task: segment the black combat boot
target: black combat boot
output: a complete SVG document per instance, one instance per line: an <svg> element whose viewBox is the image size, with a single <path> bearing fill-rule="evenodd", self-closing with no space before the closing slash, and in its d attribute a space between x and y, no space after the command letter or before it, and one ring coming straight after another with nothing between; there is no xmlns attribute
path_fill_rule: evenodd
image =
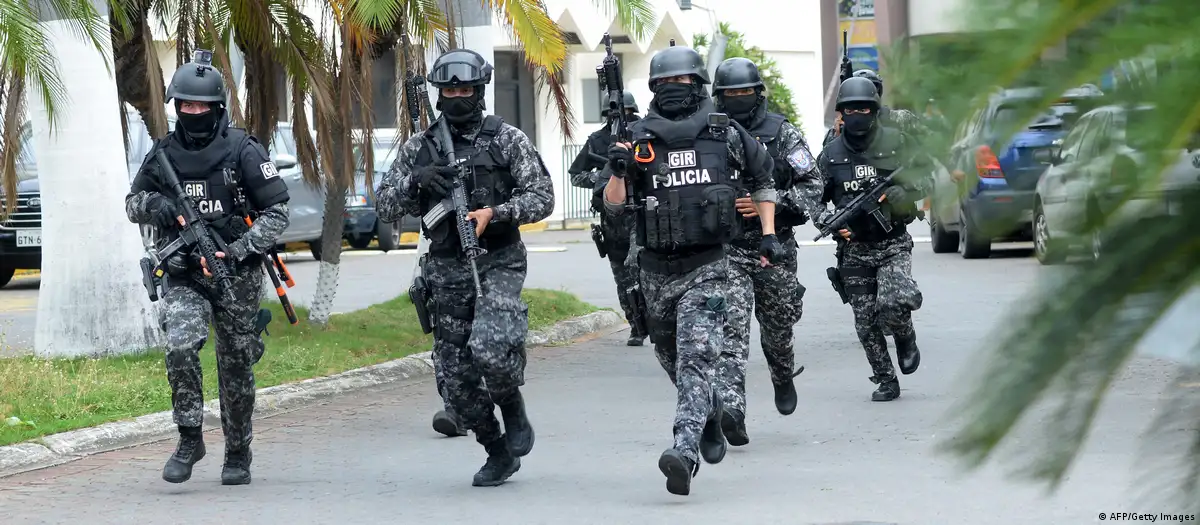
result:
<svg viewBox="0 0 1200 525"><path fill-rule="evenodd" d="M667 449L660 457L658 464L661 472L666 476L666 488L671 494L685 496L690 494L690 482L699 469L699 465L686 457L675 449Z"/></svg>
<svg viewBox="0 0 1200 525"><path fill-rule="evenodd" d="M729 445L734 446L743 446L749 443L749 439L744 415L730 409L726 409L721 420L721 427L724 435Z"/></svg>
<svg viewBox="0 0 1200 525"><path fill-rule="evenodd" d="M522 457L529 454L534 444L534 431L527 417L523 397L518 389L501 404L499 404L502 413L505 430L511 451L516 457Z"/></svg>
<svg viewBox="0 0 1200 525"><path fill-rule="evenodd" d="M472 486L497 486L502 484L520 469L520 459L510 451L508 439L503 435L485 446L488 456L484 465L474 476Z"/></svg>
<svg viewBox="0 0 1200 525"><path fill-rule="evenodd" d="M804 371L804 367L800 366L784 383L777 383L773 382L775 404L779 413L783 415L791 415L795 410L798 403L798 395L794 383L794 379Z"/></svg>
<svg viewBox="0 0 1200 525"><path fill-rule="evenodd" d="M164 467L162 476L165 481L172 483L181 483L190 479L192 472L193 465L205 456L206 452L202 435L201 427L187 427L179 426L180 438L176 451L168 460Z"/></svg>
<svg viewBox="0 0 1200 525"><path fill-rule="evenodd" d="M433 418L432 425L434 430L448 437L459 437L466 436L467 432L463 428L457 416L452 412L446 410L442 410L437 412Z"/></svg>
<svg viewBox="0 0 1200 525"><path fill-rule="evenodd" d="M236 450L227 450L221 476L222 480L222 485L242 485L251 483L250 465L252 460L252 454L249 447Z"/></svg>
<svg viewBox="0 0 1200 525"><path fill-rule="evenodd" d="M898 362L900 371L906 375L912 374L918 369L920 362L920 352L916 342L916 338L915 333L904 337L897 336L893 338L896 345Z"/></svg>
<svg viewBox="0 0 1200 525"><path fill-rule="evenodd" d="M880 383L879 386L872 395L872 401L883 402L894 400L900 396L900 389L898 380L894 378L892 380Z"/></svg>
<svg viewBox="0 0 1200 525"><path fill-rule="evenodd" d="M627 341L627 346L643 346L646 336L642 335L630 335Z"/></svg>
<svg viewBox="0 0 1200 525"><path fill-rule="evenodd" d="M725 438L722 431L722 417L725 412L719 399L714 402L714 406L704 427L699 446L701 456L703 460L711 464L716 464L723 460L727 449Z"/></svg>

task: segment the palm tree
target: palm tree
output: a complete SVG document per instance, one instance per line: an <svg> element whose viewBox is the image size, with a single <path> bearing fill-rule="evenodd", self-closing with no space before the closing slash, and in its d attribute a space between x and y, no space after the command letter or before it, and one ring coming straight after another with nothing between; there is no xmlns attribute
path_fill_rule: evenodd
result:
<svg viewBox="0 0 1200 525"><path fill-rule="evenodd" d="M986 461L1036 403L1047 399L1057 406L1053 416L1042 421L1046 435L1041 446L1027 447L1030 462L1023 473L1057 488L1082 446L1109 385L1131 359L1136 346L1179 299L1191 293L1200 276L1200 196L1195 183L1172 188L1164 184L1166 174L1177 163L1182 149L1194 153L1200 145L1200 99L1194 92L1200 77L1200 39L1195 30L1200 19L1192 3L1179 0L1124 2L1113 0L993 0L971 4L968 21L976 31L955 36L969 57L960 64L965 74L923 86L920 98L936 97L951 122L960 122L974 103L996 86L1026 85L1044 88L1042 101L1022 109L1011 131L1033 119L1068 89L1100 81L1106 72L1115 71L1120 80L1107 93L1109 103L1141 111L1138 123L1131 119L1125 137L1148 155L1129 173L1114 171L1112 180L1094 179L1096 195L1109 195L1118 206L1098 207L1089 200L1072 209L1084 239L1099 235L1106 247L1096 262L1057 269L1040 282L1036 292L987 343L988 359L977 368L980 376L956 413L960 418L958 432L944 444L949 451L977 467ZM1196 368L1183 366L1148 437L1157 453L1173 453L1169 467L1155 471L1157 497L1173 497L1171 508L1183 514L1200 515L1200 410L1195 391ZM1146 220L1124 215L1132 198L1156 210L1177 206L1178 214ZM1045 50L1066 41L1069 60L1040 60ZM943 66L934 58L903 75L914 80ZM1195 358L1199 348L1187 348ZM1110 153L1103 150L1093 160Z"/></svg>
<svg viewBox="0 0 1200 525"><path fill-rule="evenodd" d="M43 264L34 352L44 356L73 356L134 351L155 346L162 341L152 307L141 287L141 277L136 262L142 243L135 229L95 229L95 224L125 223L121 196L128 188L128 171L115 115L119 113L108 38L109 6L71 0L48 0L37 4L11 3L0 8L0 33L5 114L2 153L7 211L16 203L17 160L22 146L33 145L40 186L48 196L42 203ZM27 85L35 88L30 103L31 128L25 129ZM59 111L70 99L73 111Z"/></svg>

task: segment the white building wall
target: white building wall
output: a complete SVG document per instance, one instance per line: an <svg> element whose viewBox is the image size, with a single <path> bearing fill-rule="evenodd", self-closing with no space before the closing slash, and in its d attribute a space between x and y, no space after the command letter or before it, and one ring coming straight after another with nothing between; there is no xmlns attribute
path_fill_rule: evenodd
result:
<svg viewBox="0 0 1200 525"><path fill-rule="evenodd" d="M775 0L701 0L692 2L693 10L683 12L690 30L699 33L712 33L717 22L729 23L731 29L744 34L746 43L761 49L776 62L793 95L793 103L801 120L802 129L816 154L825 131L823 120L823 93L821 62L821 17L819 1L813 0L782 2Z"/></svg>

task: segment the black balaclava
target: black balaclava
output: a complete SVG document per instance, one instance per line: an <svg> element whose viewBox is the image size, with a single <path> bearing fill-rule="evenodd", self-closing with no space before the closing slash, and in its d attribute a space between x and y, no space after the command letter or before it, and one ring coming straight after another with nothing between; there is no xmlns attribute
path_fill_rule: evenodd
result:
<svg viewBox="0 0 1200 525"><path fill-rule="evenodd" d="M859 109L870 108L871 112L867 114L854 113L850 114L843 111L842 119L843 134L848 145L856 151L864 151L869 143L875 129L878 115L878 107L868 103L847 103L842 109Z"/></svg>
<svg viewBox="0 0 1200 525"><path fill-rule="evenodd" d="M765 98L760 89L755 89L754 93L746 95L741 95L733 96L723 93L720 96L721 107L726 114L737 121L744 126L749 126L756 115L758 109L765 104Z"/></svg>
<svg viewBox="0 0 1200 525"><path fill-rule="evenodd" d="M482 121L482 115L485 108L484 93L484 86L475 86L475 94L465 97L446 97L440 93L436 107L445 117L449 123L461 130L469 129Z"/></svg>
<svg viewBox="0 0 1200 525"><path fill-rule="evenodd" d="M704 96L701 85L697 83L659 82L654 89L654 97L651 103L657 108L657 112L664 117L673 120L690 115L697 110Z"/></svg>
<svg viewBox="0 0 1200 525"><path fill-rule="evenodd" d="M210 143L217 133L219 125L225 112L223 105L216 103L209 103L211 110L200 114L193 114L181 112L182 101L175 99L175 105L178 124L182 129L185 137L196 146L203 147Z"/></svg>

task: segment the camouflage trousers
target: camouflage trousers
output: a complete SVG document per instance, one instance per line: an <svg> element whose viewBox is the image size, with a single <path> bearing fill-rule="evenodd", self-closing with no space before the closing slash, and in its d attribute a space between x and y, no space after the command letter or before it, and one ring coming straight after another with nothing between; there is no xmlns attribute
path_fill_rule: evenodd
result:
<svg viewBox="0 0 1200 525"><path fill-rule="evenodd" d="M896 379L895 370L888 349L884 329L888 329L896 339L915 337L911 313L921 307L924 298L911 273L913 240L906 232L903 236L878 242L850 242L846 244L840 269L853 312L856 331L873 371L872 382L880 383Z"/></svg>
<svg viewBox="0 0 1200 525"><path fill-rule="evenodd" d="M776 384L785 383L791 379L794 366L793 327L802 317L802 299L806 289L797 280L797 245L793 238L784 243L786 258L767 267L761 266L758 251L731 245L726 247L733 270L731 277L732 289L728 309L729 321L725 329L726 344L717 367L719 394L725 408L743 415L746 411L745 387L746 381L746 367L749 354L752 309L760 327L760 341L772 382Z"/></svg>
<svg viewBox="0 0 1200 525"><path fill-rule="evenodd" d="M203 384L199 352L208 339L210 319L214 330L221 419L227 450L243 449L252 442L252 418L255 402L255 381L253 369L253 355L262 352L264 343L255 325L263 294L263 273L261 264L235 264L236 272L232 285L236 303L224 304L209 299L219 296L216 285L197 271L188 276L168 277L166 281L164 324L168 345L165 360L167 376L172 392L173 420L178 426L201 427L203 420Z"/></svg>
<svg viewBox="0 0 1200 525"><path fill-rule="evenodd" d="M646 336L647 334L637 333L637 329L633 321L636 314L636 304L629 291L637 286L640 272L636 265L632 266L627 264L630 246L626 244L610 243L607 247L608 252L607 256L617 289L618 300L627 321L634 327L631 336Z"/></svg>
<svg viewBox="0 0 1200 525"><path fill-rule="evenodd" d="M474 432L479 443L490 443L502 435L500 424L494 414L496 403L502 403L523 385L526 362L525 340L528 328L528 307L520 297L527 272L527 254L524 244L519 243L491 251L477 260L483 297L477 298L470 267L465 259L430 257L424 262L423 271L432 292L435 319L433 360L445 406L457 415L464 427Z"/></svg>
<svg viewBox="0 0 1200 525"><path fill-rule="evenodd" d="M648 311L647 317L651 340L654 344L656 357L677 389L677 406L674 427L674 449L699 464L698 450L703 428L714 408L715 394L715 367L724 346L723 328L727 320L731 270L728 262L722 259L681 275L657 273L643 270L640 275Z"/></svg>

